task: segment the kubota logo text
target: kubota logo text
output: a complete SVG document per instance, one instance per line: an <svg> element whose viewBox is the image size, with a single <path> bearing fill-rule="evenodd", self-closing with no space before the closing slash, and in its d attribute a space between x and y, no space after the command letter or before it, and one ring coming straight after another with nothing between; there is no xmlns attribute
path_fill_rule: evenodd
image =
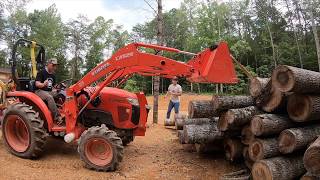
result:
<svg viewBox="0 0 320 180"><path fill-rule="evenodd" d="M115 58L116 61L131 57L132 57L134 53L132 52L128 52L130 53L126 53L116 57Z"/></svg>

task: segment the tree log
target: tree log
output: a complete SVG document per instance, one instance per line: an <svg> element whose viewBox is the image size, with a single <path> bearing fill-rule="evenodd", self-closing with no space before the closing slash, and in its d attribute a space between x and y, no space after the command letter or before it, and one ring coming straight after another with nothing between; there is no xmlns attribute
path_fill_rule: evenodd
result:
<svg viewBox="0 0 320 180"><path fill-rule="evenodd" d="M182 144L182 146L184 150L184 151L189 152L196 152L195 145L196 144Z"/></svg>
<svg viewBox="0 0 320 180"><path fill-rule="evenodd" d="M252 133L256 136L268 136L278 134L282 131L286 129L291 128L296 126L296 124L290 120L287 116L283 115L273 114L261 114L259 115L255 115L252 120L250 126L251 124L251 129Z"/></svg>
<svg viewBox="0 0 320 180"><path fill-rule="evenodd" d="M318 120L320 116L320 96L310 95L305 95L293 94L289 96L287 110L290 118L295 121L298 122L303 122L307 121Z"/></svg>
<svg viewBox="0 0 320 180"><path fill-rule="evenodd" d="M222 152L223 150L223 142L222 140L218 140L210 143L207 143L195 144L195 147L197 152L202 154L216 152Z"/></svg>
<svg viewBox="0 0 320 180"><path fill-rule="evenodd" d="M253 179L266 180L289 180L296 179L302 175L306 172L303 166L303 164L302 157L298 156L300 157L277 157L261 160L257 162L253 165L252 172Z"/></svg>
<svg viewBox="0 0 320 180"><path fill-rule="evenodd" d="M210 100L194 100L189 102L188 111L188 117L191 118L209 118L217 116L218 112L213 108L212 101Z"/></svg>
<svg viewBox="0 0 320 180"><path fill-rule="evenodd" d="M178 129L177 134L180 144L185 144L185 140L183 134L183 130L179 130Z"/></svg>
<svg viewBox="0 0 320 180"><path fill-rule="evenodd" d="M244 146L241 142L240 139L233 139L229 138L225 140L224 145L225 152L225 156L228 161L236 161L244 157L241 155L243 154L243 150Z"/></svg>
<svg viewBox="0 0 320 180"><path fill-rule="evenodd" d="M306 149L308 145L309 144L317 138L317 137L320 133L320 125L310 125L312 126L304 127L287 129L281 132L279 138L279 151L284 154L292 153L293 152L299 150Z"/></svg>
<svg viewBox="0 0 320 180"><path fill-rule="evenodd" d="M212 100L213 108L221 111L224 110L240 108L249 107L247 106L252 106L255 104L254 99L250 96L221 96L215 95L217 96L213 96Z"/></svg>
<svg viewBox="0 0 320 180"><path fill-rule="evenodd" d="M218 126L219 130L224 131L232 129L239 129L245 124L249 123L254 115L260 114L261 112L254 106L250 106L248 107L236 109L230 109L227 111L221 114L221 115L218 121Z"/></svg>
<svg viewBox="0 0 320 180"><path fill-rule="evenodd" d="M249 145L255 138L255 137L251 130L250 125L247 125L243 127L241 133L241 142L246 145Z"/></svg>
<svg viewBox="0 0 320 180"><path fill-rule="evenodd" d="M247 146L246 145L243 149L243 154L242 155L244 158L245 164L247 167L248 168L251 170L254 163L250 158L249 155L249 150L248 152L249 147Z"/></svg>
<svg viewBox="0 0 320 180"><path fill-rule="evenodd" d="M309 147L306 151L304 155L303 162L304 160L304 165L308 172L309 172L314 175L319 176L320 176L320 137L318 137Z"/></svg>
<svg viewBox="0 0 320 180"><path fill-rule="evenodd" d="M261 96L262 89L264 89L269 81L270 81L270 78L264 78L257 77L250 79L249 90L251 96L255 98L259 96L260 94Z"/></svg>
<svg viewBox="0 0 320 180"><path fill-rule="evenodd" d="M285 65L280 65L282 66L279 66L273 71L272 76L272 84L281 91L284 92L309 93L319 93L320 91L320 73L318 72L308 70L294 67Z"/></svg>
<svg viewBox="0 0 320 180"><path fill-rule="evenodd" d="M249 154L249 156L251 160L256 162L256 161L267 158L274 157L280 154L278 144L277 138L269 138L267 139L255 139L249 146L249 150L248 148Z"/></svg>
<svg viewBox="0 0 320 180"><path fill-rule="evenodd" d="M320 180L320 177L318 176L316 176L312 174L309 172L305 173L300 179L301 180Z"/></svg>
<svg viewBox="0 0 320 180"><path fill-rule="evenodd" d="M189 144L194 143L207 143L215 141L223 138L224 134L220 131L219 131L215 122L213 123L206 124L200 125L192 125L194 124L188 125L184 125L183 129L183 133L185 141L185 142Z"/></svg>
<svg viewBox="0 0 320 180"><path fill-rule="evenodd" d="M258 107L262 107L264 103L268 101L270 96L271 96L272 92L272 86L271 81L268 81L268 82L263 89L262 89L260 94L255 98L256 102L256 104Z"/></svg>
<svg viewBox="0 0 320 180"><path fill-rule="evenodd" d="M264 99L264 100L260 105L262 109L266 112L285 112L286 110L287 97L285 93L282 92L275 88L272 88L270 92L270 93L269 97Z"/></svg>
<svg viewBox="0 0 320 180"><path fill-rule="evenodd" d="M190 118L180 119L176 119L176 129L181 130L182 130L184 125L188 125L192 124L199 125L206 124L210 123L217 122L218 118L216 117L210 119L208 118Z"/></svg>

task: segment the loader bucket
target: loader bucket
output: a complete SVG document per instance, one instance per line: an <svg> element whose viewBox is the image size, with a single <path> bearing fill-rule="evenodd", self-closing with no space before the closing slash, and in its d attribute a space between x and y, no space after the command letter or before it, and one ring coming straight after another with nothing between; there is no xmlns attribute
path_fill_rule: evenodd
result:
<svg viewBox="0 0 320 180"><path fill-rule="evenodd" d="M186 63L190 65L195 69L192 75L188 80L192 82L207 83L215 83L234 84L238 82L234 65L232 61L227 43L221 42L217 47L209 48L200 53L193 59Z"/></svg>

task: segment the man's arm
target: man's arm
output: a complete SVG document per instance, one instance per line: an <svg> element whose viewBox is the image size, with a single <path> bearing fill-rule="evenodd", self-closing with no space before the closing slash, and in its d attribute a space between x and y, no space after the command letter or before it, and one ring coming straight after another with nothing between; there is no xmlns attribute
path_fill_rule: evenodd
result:
<svg viewBox="0 0 320 180"><path fill-rule="evenodd" d="M182 89L180 85L178 92L176 93L171 93L172 95L181 96L182 94Z"/></svg>
<svg viewBox="0 0 320 180"><path fill-rule="evenodd" d="M36 81L35 83L36 87L41 89L47 86L48 84L48 80L45 80L42 84L40 81Z"/></svg>

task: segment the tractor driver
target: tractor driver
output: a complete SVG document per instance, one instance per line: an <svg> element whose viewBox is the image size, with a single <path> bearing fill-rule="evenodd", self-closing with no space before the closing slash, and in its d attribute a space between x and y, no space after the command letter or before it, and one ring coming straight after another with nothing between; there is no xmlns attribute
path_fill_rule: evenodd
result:
<svg viewBox="0 0 320 180"><path fill-rule="evenodd" d="M47 64L45 68L37 73L35 85L37 90L35 92L40 98L48 103L48 107L51 112L54 119L58 124L61 124L63 121L56 104L54 98L57 94L57 90L53 88L56 82L56 79L55 75L54 75L58 65L58 62L56 58L52 58L50 59L49 59Z"/></svg>

